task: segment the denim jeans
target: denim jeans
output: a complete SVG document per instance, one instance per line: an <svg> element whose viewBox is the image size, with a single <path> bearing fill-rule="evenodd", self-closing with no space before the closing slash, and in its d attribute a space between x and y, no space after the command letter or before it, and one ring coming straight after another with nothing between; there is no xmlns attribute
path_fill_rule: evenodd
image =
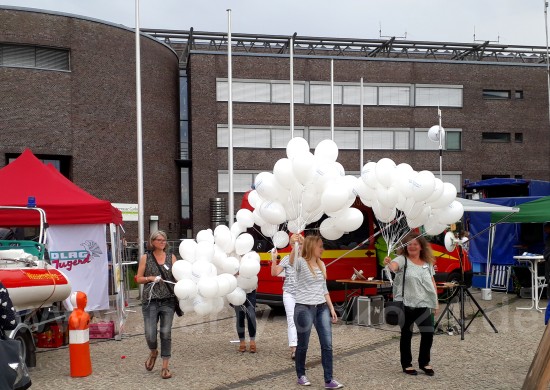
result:
<svg viewBox="0 0 550 390"><path fill-rule="evenodd" d="M256 290L246 294L246 300L244 304L240 306L234 306L236 314L236 327L239 340L244 341L245 339L245 316L246 318L248 327L248 331L250 340L254 340L256 333L256 314L255 310L256 302Z"/></svg>
<svg viewBox="0 0 550 390"><path fill-rule="evenodd" d="M149 349L153 350L157 349L157 324L160 319L161 358L170 358L171 354L171 331L175 308L175 303L174 299L154 300L153 299L147 304L146 302L142 306L142 310L144 321L144 329L146 341Z"/></svg>
<svg viewBox="0 0 550 390"><path fill-rule="evenodd" d="M412 366L412 354L411 350L412 330L413 324L416 323L419 329L421 336L418 360L419 367L423 367L429 365L430 361L430 353L433 341L434 329L431 313L431 309L427 308L414 308L405 306L405 320L401 331L400 346L401 364L403 369L405 369Z"/></svg>
<svg viewBox="0 0 550 390"><path fill-rule="evenodd" d="M294 323L295 298L292 294L283 291L283 301L285 309L287 319L288 337L289 347L293 347L297 346L297 336L296 327Z"/></svg>
<svg viewBox="0 0 550 390"><path fill-rule="evenodd" d="M296 371L298 378L306 374L305 369L305 364L307 352L312 325L314 325L317 332L321 347L321 360L323 368L325 382L330 382L333 378L332 328L330 312L326 304L316 305L305 305L297 303L295 306L294 317L294 322L297 330L298 342L295 358Z"/></svg>

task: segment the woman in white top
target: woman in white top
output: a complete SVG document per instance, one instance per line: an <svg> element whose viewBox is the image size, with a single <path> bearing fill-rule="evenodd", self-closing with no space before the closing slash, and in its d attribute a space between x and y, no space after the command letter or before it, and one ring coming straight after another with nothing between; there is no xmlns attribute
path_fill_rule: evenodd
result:
<svg viewBox="0 0 550 390"><path fill-rule="evenodd" d="M272 253L271 272L272 276L279 276L284 270L285 274L285 278L283 286L283 302L287 319L288 337L288 341L291 352L291 359L295 360L295 354L297 343L297 334L294 322L295 293L294 276L294 268L290 263L290 255L285 256L281 262L277 265L277 260L281 257L277 255L276 249Z"/></svg>
<svg viewBox="0 0 550 390"><path fill-rule="evenodd" d="M413 324L416 323L421 333L421 337L418 360L420 369L430 376L434 376L434 371L430 363L430 353L433 341L434 328L431 312L438 310L438 303L436 286L434 278L434 257L427 241L424 237L416 233L410 233L401 240L404 245L402 249L402 255L395 258L386 257L384 262L389 265L390 270L396 273L393 288L394 300L404 301L404 323L400 323L401 329L400 347L401 365L404 373L411 375L418 375L412 364L412 358L411 345ZM404 292L402 295L403 279L405 280Z"/></svg>
<svg viewBox="0 0 550 390"><path fill-rule="evenodd" d="M291 244L297 242L302 243L301 256L295 259L294 250L290 256L290 264L295 268L295 297L296 303L294 313L294 321L297 332L297 346L295 360L296 371L298 379L297 384L305 386L311 385L305 374L305 362L312 325L315 326L321 346L321 358L324 374L324 387L328 389L338 389L344 386L333 379L332 325L337 322L337 316L329 295L326 283L326 268L321 258L323 251L323 242L319 236L309 236L304 239L300 234L294 234L291 238Z"/></svg>

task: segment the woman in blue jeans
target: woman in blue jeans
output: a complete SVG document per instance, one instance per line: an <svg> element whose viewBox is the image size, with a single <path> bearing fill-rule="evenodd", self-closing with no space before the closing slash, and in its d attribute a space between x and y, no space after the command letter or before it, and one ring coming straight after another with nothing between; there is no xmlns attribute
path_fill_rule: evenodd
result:
<svg viewBox="0 0 550 390"><path fill-rule="evenodd" d="M145 368L149 371L153 370L158 353L157 344L157 325L160 320L160 339L162 363L161 378L166 379L172 378L168 367L171 354L171 331L175 308L175 302L173 290L164 283L159 267L162 267L162 272L166 278L173 280L172 273L172 267L177 259L174 255L166 252L167 242L167 234L162 231L157 231L150 235L149 245L152 250L143 255L140 260L136 277L136 281L145 285L142 296L142 310L144 321L144 330L146 340L150 353L145 363Z"/></svg>
<svg viewBox="0 0 550 390"><path fill-rule="evenodd" d="M326 283L326 269L321 257L323 250L323 243L320 236L309 236L305 238L298 234L294 234L290 239L292 246L297 242L302 243L301 256L295 259L294 249L290 256L290 263L294 266L295 274L295 297L296 303L294 313L294 322L297 330L298 342L295 357L296 371L299 385L307 386L312 385L306 376L305 364L312 324L315 326L321 346L321 358L324 374L324 387L328 389L338 389L344 386L333 378L332 326L338 319L329 295Z"/></svg>

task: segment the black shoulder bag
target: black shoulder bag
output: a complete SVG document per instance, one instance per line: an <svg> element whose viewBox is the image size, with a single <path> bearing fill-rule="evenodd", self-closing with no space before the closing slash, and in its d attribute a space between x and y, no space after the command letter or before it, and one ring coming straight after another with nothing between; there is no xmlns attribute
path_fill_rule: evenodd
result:
<svg viewBox="0 0 550 390"><path fill-rule="evenodd" d="M184 314L180 306L179 305L179 299L175 296L173 287L170 283L166 283L167 287L174 296L173 298L175 303L175 312L180 318ZM168 279L163 269L158 263L154 257L154 255L152 254L154 262L157 266L161 275L163 280L168 280L176 282L172 279ZM165 263L166 265L166 260L168 256L168 253L166 253Z"/></svg>
<svg viewBox="0 0 550 390"><path fill-rule="evenodd" d="M386 302L385 311L385 320L386 324L394 326L404 324L404 315L405 317L404 308L404 301L403 300L399 301L392 301ZM405 279L408 260L409 259L405 258L405 264L403 273L402 294L402 300L404 296Z"/></svg>

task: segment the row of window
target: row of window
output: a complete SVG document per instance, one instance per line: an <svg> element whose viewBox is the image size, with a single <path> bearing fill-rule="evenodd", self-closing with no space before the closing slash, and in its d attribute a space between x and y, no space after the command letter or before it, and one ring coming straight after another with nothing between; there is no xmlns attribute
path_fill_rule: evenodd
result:
<svg viewBox="0 0 550 390"><path fill-rule="evenodd" d="M428 139L428 129L422 128L363 128L363 149L374 150L382 149L389 150L435 150L439 149L439 143ZM286 126L240 126L233 126L233 147L238 148L271 149L284 149L291 139L290 128ZM341 150L358 150L360 146L360 129L355 127L340 127L334 129L334 141ZM320 141L333 138L329 127L309 127L295 127L293 136L305 138L309 143L310 147L315 148ZM445 143L443 147L447 150L461 150L461 129L446 129ZM217 132L217 147L226 149L229 145L229 131L227 125L218 125Z"/></svg>
<svg viewBox="0 0 550 390"><path fill-rule="evenodd" d="M512 133L506 132L482 132L482 141L485 142L506 143L510 143L512 139ZM523 133L514 133L514 142L519 143L523 143Z"/></svg>
<svg viewBox="0 0 550 390"><path fill-rule="evenodd" d="M517 90L513 91L513 96L512 94L512 90L503 90L487 89L483 89L483 98L487 100L510 100L514 95L514 99L519 100L523 99L523 90Z"/></svg>
<svg viewBox="0 0 550 390"><path fill-rule="evenodd" d="M459 85L394 84L375 84L369 83L363 85L363 106L376 106L459 107L463 107L463 87ZM334 83L334 89L328 82L308 81L295 81L294 86L294 103L301 104L331 104L331 92L333 91L334 104L341 105L361 105L361 88L359 83ZM291 97L290 82L283 80L248 80L241 79L232 81L232 101L237 102L262 103L290 103ZM228 101L228 79L217 79L216 85L217 101Z"/></svg>
<svg viewBox="0 0 550 390"><path fill-rule="evenodd" d="M246 171L242 170L240 171L233 171L233 191L236 193L244 193L251 189L252 184L254 183L256 176L262 171ZM453 184L458 189L462 188L462 172L458 171L442 172L442 180ZM227 170L218 170L218 193L229 193L229 175ZM350 171L345 174L358 177L361 173L357 171ZM432 172L435 176L439 178L439 171L437 172Z"/></svg>
<svg viewBox="0 0 550 390"><path fill-rule="evenodd" d="M69 50L23 45L0 44L0 66L11 67L33 68L50 70L65 71L70 71Z"/></svg>

